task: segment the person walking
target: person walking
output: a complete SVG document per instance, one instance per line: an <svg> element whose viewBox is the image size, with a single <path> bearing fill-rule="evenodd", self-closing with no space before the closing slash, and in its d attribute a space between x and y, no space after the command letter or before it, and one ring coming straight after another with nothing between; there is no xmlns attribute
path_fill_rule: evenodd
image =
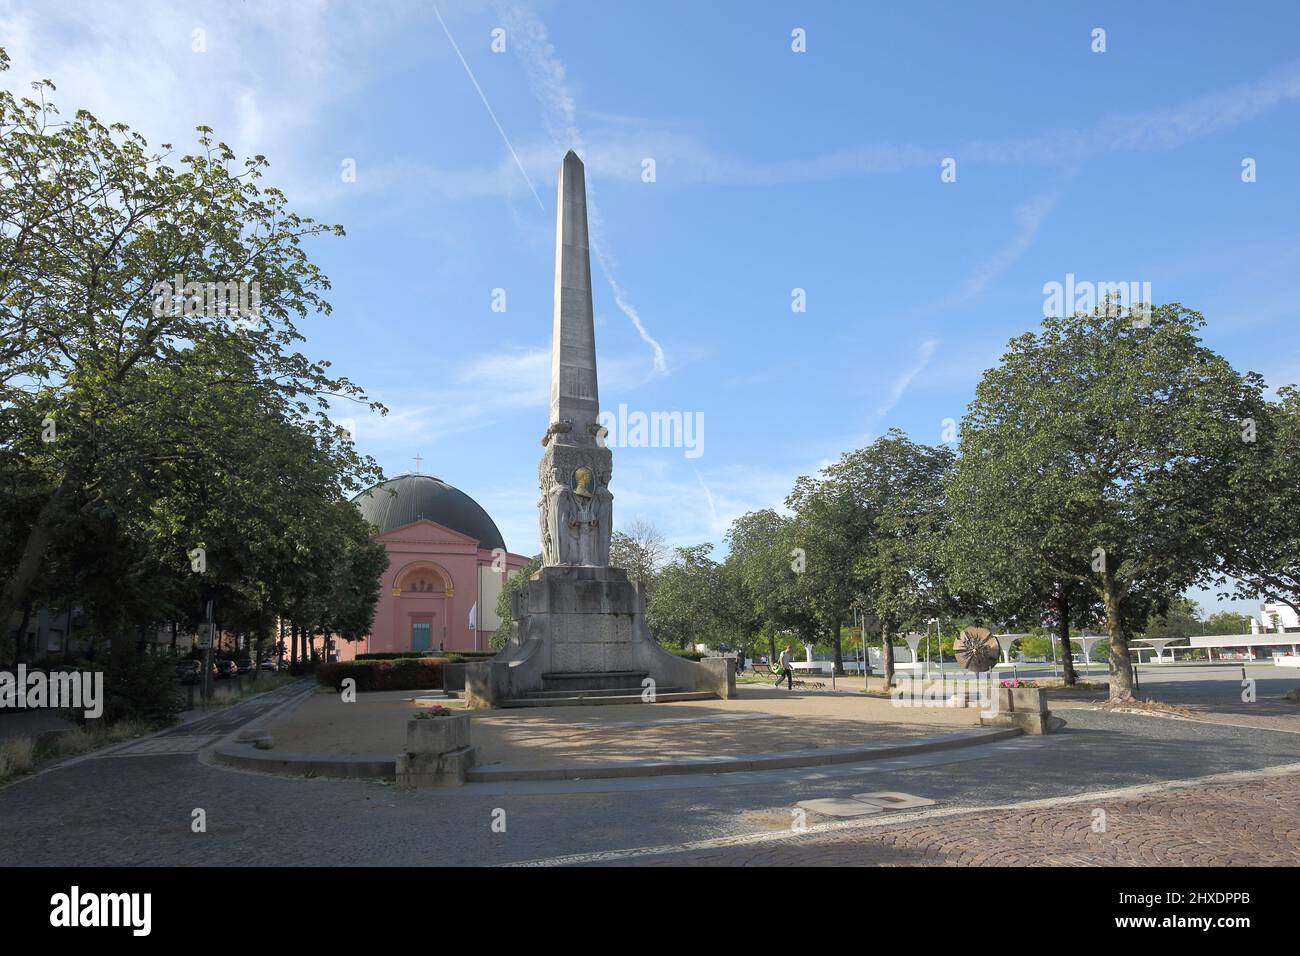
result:
<svg viewBox="0 0 1300 956"><path fill-rule="evenodd" d="M792 662L790 645L787 645L781 653L779 659L780 673L774 685L779 687L782 680L788 681L788 689L792 691L793 685L793 673L791 663Z"/></svg>

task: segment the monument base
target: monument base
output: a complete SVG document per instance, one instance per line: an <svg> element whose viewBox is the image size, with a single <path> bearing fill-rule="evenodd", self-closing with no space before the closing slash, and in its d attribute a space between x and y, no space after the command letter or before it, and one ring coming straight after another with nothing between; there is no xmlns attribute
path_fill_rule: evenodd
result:
<svg viewBox="0 0 1300 956"><path fill-rule="evenodd" d="M621 568L552 565L541 569L517 597L514 613L517 635L492 661L466 665L466 702L470 708L510 706L512 702L598 695L628 697L653 702L663 695L706 693L726 700L735 696L734 659L727 657L693 663L663 649L653 639L645 622L643 597Z"/></svg>

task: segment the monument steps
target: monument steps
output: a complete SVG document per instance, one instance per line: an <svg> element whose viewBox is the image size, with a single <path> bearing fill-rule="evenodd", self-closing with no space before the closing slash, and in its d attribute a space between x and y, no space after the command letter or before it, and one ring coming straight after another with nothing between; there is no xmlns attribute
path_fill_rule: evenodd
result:
<svg viewBox="0 0 1300 956"><path fill-rule="evenodd" d="M643 700L641 687L622 689L622 693L611 693L607 690L570 693L566 696L543 696L546 692L539 692L501 702L499 706L508 708L521 707L575 706L585 706L674 702L719 699L717 694L709 692L686 691L675 689L657 692L653 701Z"/></svg>

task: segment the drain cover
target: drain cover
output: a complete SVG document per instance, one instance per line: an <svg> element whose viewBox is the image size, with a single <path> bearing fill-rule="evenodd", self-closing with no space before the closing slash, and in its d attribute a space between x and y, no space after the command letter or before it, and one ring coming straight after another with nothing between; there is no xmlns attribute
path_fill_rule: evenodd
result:
<svg viewBox="0 0 1300 956"><path fill-rule="evenodd" d="M796 805L807 812L836 817L856 817L881 812L883 808L879 805L850 798L825 798L800 801Z"/></svg>
<svg viewBox="0 0 1300 956"><path fill-rule="evenodd" d="M854 794L852 799L885 809L910 809L935 805L936 801L926 798L899 792L882 791L869 793Z"/></svg>

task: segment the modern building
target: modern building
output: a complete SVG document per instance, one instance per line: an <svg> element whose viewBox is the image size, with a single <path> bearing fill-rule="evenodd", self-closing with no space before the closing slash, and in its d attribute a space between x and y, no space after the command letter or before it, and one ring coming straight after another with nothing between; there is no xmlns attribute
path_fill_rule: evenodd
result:
<svg viewBox="0 0 1300 956"><path fill-rule="evenodd" d="M381 483L352 499L389 553L390 563L382 578L380 596L370 638L354 643L336 641L339 658L346 659L360 652L487 650L491 634L501 625L494 609L507 576L527 563L530 558L509 552L495 522L475 500L451 485L431 475L406 474Z"/></svg>

